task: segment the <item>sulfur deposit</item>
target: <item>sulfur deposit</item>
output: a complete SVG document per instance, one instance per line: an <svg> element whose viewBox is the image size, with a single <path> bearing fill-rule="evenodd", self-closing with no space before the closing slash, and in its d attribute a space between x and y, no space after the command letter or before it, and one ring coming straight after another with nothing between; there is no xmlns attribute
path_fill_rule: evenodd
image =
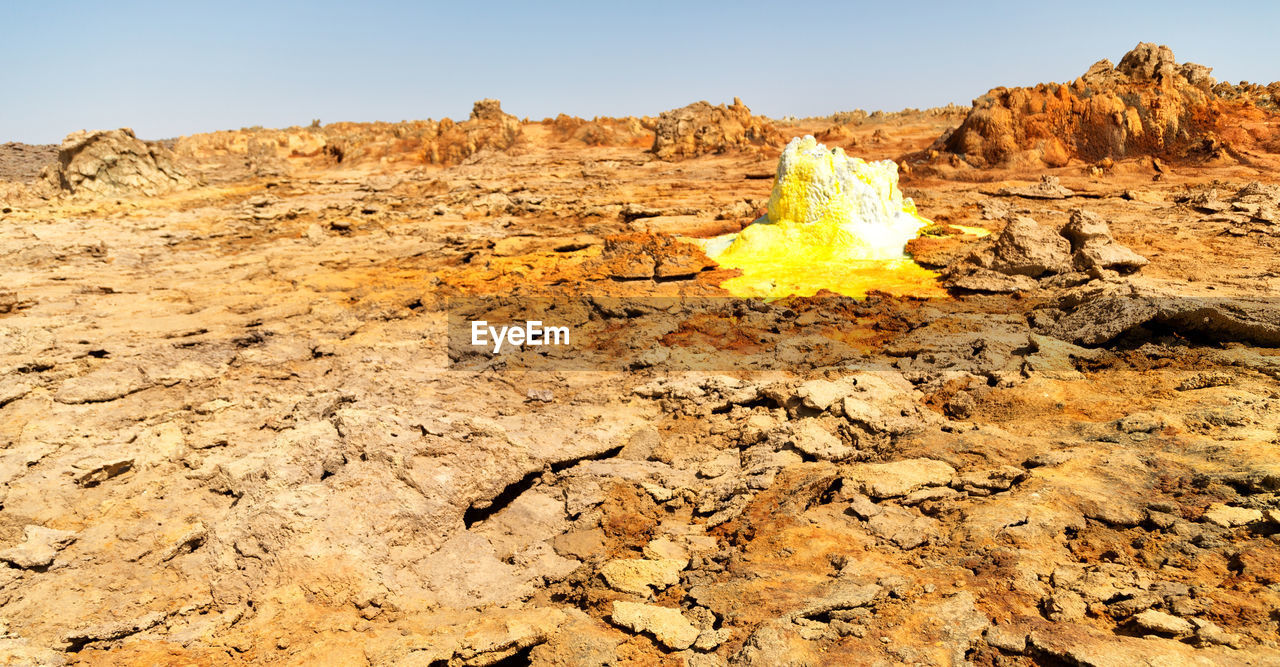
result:
<svg viewBox="0 0 1280 667"><path fill-rule="evenodd" d="M822 290L859 297L874 289L893 293L936 294L932 273L916 265L904 256L904 246L931 222L919 215L912 199L904 197L898 186L897 164L890 160L870 162L846 155L841 148L829 150L810 135L791 140L780 159L766 215L736 234L705 241L706 252L722 267L741 269L742 275L721 285L736 295L779 297L791 295L810 296Z"/></svg>

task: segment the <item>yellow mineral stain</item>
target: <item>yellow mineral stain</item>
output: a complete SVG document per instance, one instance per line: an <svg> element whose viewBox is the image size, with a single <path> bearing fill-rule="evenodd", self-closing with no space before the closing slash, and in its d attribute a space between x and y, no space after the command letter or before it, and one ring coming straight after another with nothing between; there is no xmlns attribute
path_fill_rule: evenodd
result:
<svg viewBox="0 0 1280 667"><path fill-rule="evenodd" d="M990 236L991 232L989 230L979 227L975 227L951 224L948 225L957 230L961 231L964 235L979 238Z"/></svg>
<svg viewBox="0 0 1280 667"><path fill-rule="evenodd" d="M719 286L736 296L749 297L781 298L787 296L812 296L821 290L858 298L865 297L871 290L901 296L912 296L924 298L945 298L948 292L937 284L938 273L920 266L909 259L891 260L852 260L841 262L739 264L732 267L742 269L742 275L725 281Z"/></svg>
<svg viewBox="0 0 1280 667"><path fill-rule="evenodd" d="M920 215L911 199L904 198L898 186L897 164L888 160L873 162L848 157L840 147L829 151L811 136L792 140L781 157L766 216L737 233L701 241L704 251L722 267L739 269L743 275L725 281L720 286L736 296L775 298L812 295L822 290L859 298L873 290L901 296L946 297L946 292L936 283L937 274L912 262L903 252L904 245L932 223Z"/></svg>

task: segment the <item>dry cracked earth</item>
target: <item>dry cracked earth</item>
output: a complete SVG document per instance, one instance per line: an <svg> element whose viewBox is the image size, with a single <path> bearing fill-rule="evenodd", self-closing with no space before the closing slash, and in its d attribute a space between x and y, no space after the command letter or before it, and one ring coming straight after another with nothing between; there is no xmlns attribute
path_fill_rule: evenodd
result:
<svg viewBox="0 0 1280 667"><path fill-rule="evenodd" d="M117 191L41 194L32 169L9 175L0 239L0 663L20 665L805 665L991 665L1280 664L1280 315L1280 223L1274 163L1179 165L1139 157L1098 166L908 174L902 185L931 220L993 231L989 239L943 234L916 247L916 257L952 280L949 298L929 300L883 294L745 303L732 320L693 325L704 338L836 336L848 346L838 359L798 354L784 367L760 371L665 371L660 363L627 371L455 370L445 347L447 299L464 295L636 297L638 306L595 313L625 328L651 296L717 296L723 274L666 234L705 236L742 227L767 201L779 143L748 127L740 149L667 161L648 151L655 123L596 123L586 140L552 123L516 123L520 138L502 150L471 146L460 161L349 159L289 138L285 157L253 147L257 132L178 140L173 164L138 153L139 177L115 175ZM812 132L870 159L922 151L964 116L956 109L771 124L781 139ZM135 189L169 179L150 197Z"/></svg>

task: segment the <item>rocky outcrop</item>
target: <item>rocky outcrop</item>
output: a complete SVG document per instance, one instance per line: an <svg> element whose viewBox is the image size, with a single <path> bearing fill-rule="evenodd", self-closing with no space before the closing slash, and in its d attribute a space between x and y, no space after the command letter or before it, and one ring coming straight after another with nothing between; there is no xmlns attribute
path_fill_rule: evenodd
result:
<svg viewBox="0 0 1280 667"><path fill-rule="evenodd" d="M456 164L484 149L504 151L510 148L517 142L521 133L519 119L502 111L498 100L486 99L475 103L469 119L461 123L454 123L447 119L441 121L436 138L424 145L422 155L425 162L432 164Z"/></svg>
<svg viewBox="0 0 1280 667"><path fill-rule="evenodd" d="M1280 309L1268 298L1201 297L1183 296L1150 288L1104 284L1099 286L1084 286L1063 295L1056 307L1045 311L1040 328L1046 334L1081 345L1103 345L1129 335L1144 337L1155 331L1174 331L1187 338L1217 341L1243 341L1265 346L1280 346Z"/></svg>
<svg viewBox="0 0 1280 667"><path fill-rule="evenodd" d="M723 153L757 147L781 147L784 142L780 133L768 119L752 115L750 109L735 97L733 104L713 106L705 101L699 101L681 108L664 112L658 118L653 146L650 151L662 159L679 159L714 153Z"/></svg>
<svg viewBox="0 0 1280 667"><path fill-rule="evenodd" d="M1270 236L1280 235L1280 186L1261 183L1254 181L1240 188L1235 194L1225 198L1213 187L1195 190L1176 198L1177 202L1197 212L1207 214L1205 220L1211 223L1227 223L1226 233L1236 237L1256 234Z"/></svg>
<svg viewBox="0 0 1280 667"><path fill-rule="evenodd" d="M632 233L615 235L606 238L598 269L615 280L664 279L693 276L714 264L695 246L680 241L667 234Z"/></svg>
<svg viewBox="0 0 1280 667"><path fill-rule="evenodd" d="M75 132L65 138L58 151L58 162L43 169L42 175L49 184L62 191L75 194L88 193L107 196L141 194L150 196L190 187L194 183L177 164L171 151L159 144L139 140L131 129L122 128L117 130Z"/></svg>
<svg viewBox="0 0 1280 667"><path fill-rule="evenodd" d="M1276 114L1251 103L1253 96L1232 89L1230 98L1219 94L1209 67L1191 63L1177 63L1170 48L1143 42L1123 57L1117 66L1106 59L1093 64L1082 76L1067 84L1048 83L1026 88L996 88L976 100L961 126L935 143L935 159L944 152L954 154L972 166L1063 167L1075 159L1088 162L1154 154L1166 158L1226 156L1242 159L1237 150L1276 139L1242 131L1241 120L1274 120Z"/></svg>
<svg viewBox="0 0 1280 667"><path fill-rule="evenodd" d="M1116 243L1110 232L1107 223L1094 213L1081 209L1073 210L1068 224L1061 230L1061 234L1070 241L1073 263L1076 269L1087 272L1096 272L1112 270L1124 273L1131 273L1148 264L1148 260L1127 247Z"/></svg>
<svg viewBox="0 0 1280 667"><path fill-rule="evenodd" d="M1149 263L1145 258L1115 241L1106 222L1094 213L1081 209L1074 209L1066 226L1056 231L1024 216L1010 218L1002 232L991 241L985 242L963 259L948 266L944 272L944 282L953 287L970 291L993 292L1013 292L1037 288L1037 279L1064 279L1075 284L1094 278L1132 273Z"/></svg>
<svg viewBox="0 0 1280 667"><path fill-rule="evenodd" d="M542 124L549 127L554 137L559 141L579 144L590 147L601 146L617 146L642 147L652 145L654 135L655 119L648 117L642 118L630 117L618 118L598 117L588 120L559 113L554 119L545 119Z"/></svg>
<svg viewBox="0 0 1280 667"><path fill-rule="evenodd" d="M7 142L0 145L0 181L8 181L22 183L34 181L39 175L42 169L57 158L58 149L57 145L32 145L15 142Z"/></svg>
<svg viewBox="0 0 1280 667"><path fill-rule="evenodd" d="M275 171L284 168L287 160L315 160L321 163L361 164L373 162L419 162L444 165L458 164L484 150L505 151L513 147L521 137L521 123L516 117L503 112L497 100L487 99L476 102L468 119L459 123L452 120L360 123L345 122L281 129L251 128L194 135L178 139L174 151L181 156L200 159L245 158L264 164L274 163Z"/></svg>
<svg viewBox="0 0 1280 667"><path fill-rule="evenodd" d="M1147 265L1146 258L1115 241L1105 220L1090 211L1075 208L1068 223L1058 230L1046 227L1023 215L1008 220L1003 231L990 241L985 242L963 259L952 263L943 272L943 282L953 287L975 292L1019 292L1038 287L1037 280L1053 280L1078 285L1090 279L1133 273Z"/></svg>
<svg viewBox="0 0 1280 667"><path fill-rule="evenodd" d="M473 105L473 109L468 120L479 121L499 122L513 117L502 111L500 100L489 98L476 101Z"/></svg>

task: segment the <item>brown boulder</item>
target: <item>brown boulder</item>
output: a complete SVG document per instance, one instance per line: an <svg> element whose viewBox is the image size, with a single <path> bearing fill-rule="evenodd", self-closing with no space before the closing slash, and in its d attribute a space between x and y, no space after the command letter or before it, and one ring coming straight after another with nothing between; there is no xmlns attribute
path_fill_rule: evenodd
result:
<svg viewBox="0 0 1280 667"><path fill-rule="evenodd" d="M1119 244L1112 237L1107 223L1094 213L1080 209L1073 210L1068 224L1063 228L1062 233L1071 243L1073 264L1079 269L1085 271L1110 270L1126 273L1133 272L1148 264L1148 260L1127 247Z"/></svg>
<svg viewBox="0 0 1280 667"><path fill-rule="evenodd" d="M1023 275L1035 278L1048 273L1061 273L1069 267L1071 247L1067 240L1050 229L1039 225L1035 220L1025 217L1018 217L1009 221L993 246L990 264L986 267L1007 275Z"/></svg>
<svg viewBox="0 0 1280 667"><path fill-rule="evenodd" d="M1114 240L1106 222L1095 214L1081 209L1075 209L1068 223L1059 231L1042 226L1028 216L1011 218L1002 232L992 240L984 243L961 260L949 263L943 272L943 281L950 286L962 290L997 293L1026 291L1038 287L1036 280L1069 273L1078 281L1104 276L1104 272L1132 273L1149 263L1145 258Z"/></svg>
<svg viewBox="0 0 1280 667"><path fill-rule="evenodd" d="M1144 42L1139 44L1124 56L1116 68L1117 72L1127 77L1131 82L1143 82L1150 81L1159 82L1167 79L1171 81L1178 73L1178 67L1171 49L1167 46Z"/></svg>

